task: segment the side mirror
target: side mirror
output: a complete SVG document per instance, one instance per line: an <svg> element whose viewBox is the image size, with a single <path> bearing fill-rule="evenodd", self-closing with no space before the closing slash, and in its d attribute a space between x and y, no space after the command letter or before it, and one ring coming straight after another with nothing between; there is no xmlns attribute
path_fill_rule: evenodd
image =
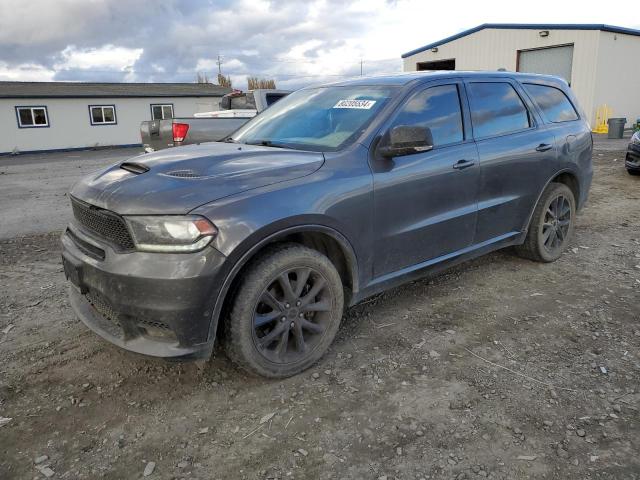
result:
<svg viewBox="0 0 640 480"><path fill-rule="evenodd" d="M428 127L399 125L392 128L389 133L387 145L380 147L380 152L383 157L393 157L413 154L428 151L433 148L433 140L431 131Z"/></svg>

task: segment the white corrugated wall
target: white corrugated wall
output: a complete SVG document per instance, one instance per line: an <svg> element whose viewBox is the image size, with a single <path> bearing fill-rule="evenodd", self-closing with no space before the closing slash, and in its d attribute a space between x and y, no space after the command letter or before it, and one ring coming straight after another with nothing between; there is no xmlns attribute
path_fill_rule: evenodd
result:
<svg viewBox="0 0 640 480"><path fill-rule="evenodd" d="M631 35L600 31L600 45L597 60L598 65L594 98L594 106L607 105L611 108L613 117L627 117L627 128L640 117L640 37Z"/></svg>
<svg viewBox="0 0 640 480"><path fill-rule="evenodd" d="M485 29L440 46L435 53L427 50L403 59L404 71L416 71L418 62L456 58L456 70L495 70L502 68L511 71L516 71L518 50L523 50L569 44L574 44L571 82L571 86L591 121L595 118L594 94L596 82L596 72L600 32L596 30L549 30L548 37L540 37L539 30L519 29Z"/></svg>

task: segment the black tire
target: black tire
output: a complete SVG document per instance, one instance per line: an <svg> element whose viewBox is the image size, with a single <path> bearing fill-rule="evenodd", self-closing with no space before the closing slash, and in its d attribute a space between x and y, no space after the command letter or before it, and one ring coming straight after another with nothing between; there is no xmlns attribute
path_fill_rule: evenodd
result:
<svg viewBox="0 0 640 480"><path fill-rule="evenodd" d="M344 291L339 273L328 258L315 250L296 244L283 244L268 250L248 267L235 294L230 314L226 320L224 340L227 355L234 363L248 372L271 378L282 378L294 375L308 368L320 359L332 343L338 330L343 313ZM287 294L286 283L290 287Z"/></svg>
<svg viewBox="0 0 640 480"><path fill-rule="evenodd" d="M628 174L634 176L640 176L640 170L634 169L627 169Z"/></svg>
<svg viewBox="0 0 640 480"><path fill-rule="evenodd" d="M543 262L552 262L558 259L567 248L574 229L576 209L575 197L569 187L560 183L552 183L547 186L534 210L524 243L516 247L517 254L534 261ZM554 217L560 210L559 219Z"/></svg>

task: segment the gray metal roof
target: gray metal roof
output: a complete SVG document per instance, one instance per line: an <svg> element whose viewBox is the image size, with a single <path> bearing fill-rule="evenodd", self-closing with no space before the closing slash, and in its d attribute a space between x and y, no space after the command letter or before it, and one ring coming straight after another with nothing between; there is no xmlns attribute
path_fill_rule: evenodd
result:
<svg viewBox="0 0 640 480"><path fill-rule="evenodd" d="M231 92L230 88L212 84L184 83L96 83L74 82L32 82L0 81L0 98L90 98L94 97L107 98L130 97L219 97Z"/></svg>
<svg viewBox="0 0 640 480"><path fill-rule="evenodd" d="M604 24L512 24L486 23L432 43L402 54L400 58L405 58L463 37L485 29L528 29L551 30L598 30L629 35L640 36L640 30L633 29Z"/></svg>

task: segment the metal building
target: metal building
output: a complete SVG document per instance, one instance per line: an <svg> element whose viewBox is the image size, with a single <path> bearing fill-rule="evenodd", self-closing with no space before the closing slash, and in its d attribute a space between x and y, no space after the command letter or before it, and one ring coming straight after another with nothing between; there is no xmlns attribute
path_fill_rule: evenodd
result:
<svg viewBox="0 0 640 480"><path fill-rule="evenodd" d="M87 83L65 82L0 82L0 154L24 152L90 148L104 146L129 146L140 145L140 122L144 120L192 115L199 112L218 110L221 97L232 89L211 84L183 83Z"/></svg>
<svg viewBox="0 0 640 480"><path fill-rule="evenodd" d="M427 70L505 70L559 75L569 82L592 124L596 125L596 116L607 110L610 117L626 117L628 123L634 123L640 115L640 89L638 81L640 77L640 31L626 28L600 24L485 24L402 54L404 71Z"/></svg>

